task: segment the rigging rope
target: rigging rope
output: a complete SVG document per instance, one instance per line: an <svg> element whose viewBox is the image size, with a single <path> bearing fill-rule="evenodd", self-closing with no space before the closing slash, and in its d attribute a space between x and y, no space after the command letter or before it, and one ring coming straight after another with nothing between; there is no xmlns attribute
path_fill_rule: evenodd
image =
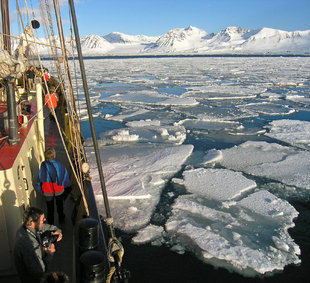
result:
<svg viewBox="0 0 310 283"><path fill-rule="evenodd" d="M65 105L69 115L71 129L69 132L71 136L69 137L62 129L57 118L54 107L51 109L57 126L64 149L81 194L86 213L89 217L89 211L83 186L83 183L87 177L83 172L82 167L83 161L86 161L86 156L82 141L82 135L80 127L79 119L76 108L76 99L74 95L72 80L69 68L68 59L68 51L65 45L65 39L63 33L59 4L59 0L53 0L55 15L60 41L60 47L56 45L56 38L53 25L54 21L52 15L49 0L45 0L45 7L43 7L43 2L39 0L40 6L41 17L45 24L44 25L48 40L51 53L51 57L55 59L54 64L58 74L59 82L56 88L60 88L64 98ZM108 255L109 259L114 265L111 269L109 275L109 281L115 272L118 274L124 252L123 248L118 239L114 236L113 219L110 213L108 203L106 199L105 203L107 215L106 223L110 230L110 238L108 246ZM24 41L29 48L30 44L34 44L41 71L43 73L43 66L38 47L42 43L39 43L34 35L32 27L25 27L22 18L21 12L18 4L18 0L16 0L18 13L22 24L22 28L24 32L24 38L20 41L24 46ZM72 149L73 158L71 158L65 140L66 138ZM73 51L73 47L72 22L70 16L71 45ZM43 81L48 95L50 93L48 83L44 78ZM25 4L28 20L30 24L30 14L26 0ZM59 62L58 49L61 49L63 61ZM75 61L73 60L75 73L76 87L78 89ZM32 31L32 36L27 35L26 31ZM34 18L34 10L31 1L32 14ZM72 50L71 54L74 60L74 53ZM37 117L33 116L28 122ZM64 83L66 83L67 88L64 87ZM64 75L62 72L62 67L64 70ZM44 111L43 108L39 110Z"/></svg>
<svg viewBox="0 0 310 283"><path fill-rule="evenodd" d="M73 154L74 156L73 160L76 161L76 165L81 169L82 159L86 160L84 149L82 145L81 139L74 139L74 137L79 136L81 137L81 131L75 104L75 99L73 90L72 85L72 79L69 68L68 61L68 57L66 51L65 43L65 39L63 33L62 24L58 0L53 0L54 4L54 8L56 16L58 32L60 39L61 48L63 56L63 64L65 71L65 75L67 79L68 83L68 89L70 101L71 108L70 109L71 113L70 117L72 118L72 122L74 126L71 132L73 140L76 141L75 146L76 150L73 150ZM82 180L82 170L80 170L80 177Z"/></svg>
<svg viewBox="0 0 310 283"><path fill-rule="evenodd" d="M71 107L69 107L67 95L63 83L61 68L58 54L57 53L56 39L53 27L53 22L51 14L51 8L47 0L45 0L45 9L41 0L40 1L40 9L43 22L44 21L46 30L45 31L48 35L49 44L52 55L55 60L55 66L60 80L58 85L61 89L61 93L64 94L65 102L67 105L68 112L71 125L71 137L68 137L61 128L54 109L52 107L52 112L55 118L57 127L70 165L78 186L80 190L87 215L89 215L89 211L83 187L83 180L84 182L82 171L82 159L86 160L81 140L80 126L76 118L77 116L76 112L71 112L72 108L75 109L75 104L73 91L71 85L71 78L69 75L69 68L66 61L67 70L65 73L65 77L70 90L69 95L69 99ZM38 44L35 36L33 36L33 43L35 48L41 71L43 74L43 64L38 49ZM65 142L64 137L67 138L69 144L73 148L72 152L74 156L73 161L74 159L75 167L73 164ZM18 13L23 26L24 34L27 27L24 26L20 9L19 8L18 0L16 0ZM29 23L30 21L30 15L26 0L25 1L25 8ZM47 93L50 94L50 92L48 84L43 75L43 80ZM63 45L61 48L63 54L66 60L66 50ZM28 36L25 35L25 40L29 46ZM29 27L30 31L33 31L32 27ZM34 117L30 118L34 120Z"/></svg>

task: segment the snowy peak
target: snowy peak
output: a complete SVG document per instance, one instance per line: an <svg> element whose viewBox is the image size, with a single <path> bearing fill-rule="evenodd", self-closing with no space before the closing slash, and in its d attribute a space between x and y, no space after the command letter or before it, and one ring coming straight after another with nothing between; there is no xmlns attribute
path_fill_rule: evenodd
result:
<svg viewBox="0 0 310 283"><path fill-rule="evenodd" d="M299 31L289 32L281 30L274 29L268 28L263 28L257 32L253 37L257 39L261 39L272 38L276 37L280 40L287 39L292 39L309 36L310 31Z"/></svg>
<svg viewBox="0 0 310 283"><path fill-rule="evenodd" d="M227 27L226 29L221 31L218 35L219 39L220 37L225 41L230 41L241 40L245 40L251 36L256 31L252 31L247 29L243 29L239 27Z"/></svg>
<svg viewBox="0 0 310 283"><path fill-rule="evenodd" d="M190 27L185 28L183 32L185 36L198 36L203 37L207 35L208 33L205 31L192 26L188 26Z"/></svg>
<svg viewBox="0 0 310 283"><path fill-rule="evenodd" d="M113 32L106 35L103 38L107 41L112 44L129 44L146 43L150 43L155 41L158 37L150 37L142 35L138 35L134 36L128 35L121 33L117 32Z"/></svg>
<svg viewBox="0 0 310 283"><path fill-rule="evenodd" d="M259 52L272 53L277 52L281 54L286 53L306 54L310 54L310 30L304 31L298 31L290 32L268 28L263 28L254 34L246 41L239 47L245 51L254 51Z"/></svg>
<svg viewBox="0 0 310 283"><path fill-rule="evenodd" d="M169 31L158 39L153 45L145 50L148 51L156 49L158 51L162 50L163 51L168 52L183 51L197 48L197 47L203 39L205 37L208 35L206 31L190 26L186 28L182 28L174 29Z"/></svg>
<svg viewBox="0 0 310 283"><path fill-rule="evenodd" d="M81 39L81 44L84 48L95 49L104 49L113 48L111 44L106 40L102 37L98 35L87 35Z"/></svg>

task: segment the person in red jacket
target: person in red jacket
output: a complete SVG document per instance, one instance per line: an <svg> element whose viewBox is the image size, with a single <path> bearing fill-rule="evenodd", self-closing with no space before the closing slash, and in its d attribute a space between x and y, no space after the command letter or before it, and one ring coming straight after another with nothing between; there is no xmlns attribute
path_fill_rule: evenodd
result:
<svg viewBox="0 0 310 283"><path fill-rule="evenodd" d="M46 69L45 67L44 72L42 77L44 81L45 80L47 83L48 81L50 77L50 76L49 72L47 68Z"/></svg>
<svg viewBox="0 0 310 283"><path fill-rule="evenodd" d="M45 152L45 161L43 161L40 167L38 179L36 185L36 190L42 194L43 194L46 200L47 208L47 219L49 224L54 224L54 198L56 203L59 220L59 224L63 222L65 218L64 209L63 205L65 200L72 189L69 174L67 170L63 164L56 160L56 152L54 148L47 148Z"/></svg>
<svg viewBox="0 0 310 283"><path fill-rule="evenodd" d="M44 101L46 106L50 109L50 120L55 121L54 113L55 113L57 106L59 100L54 87L51 87L49 92L46 94L45 99ZM53 110L54 108L54 112Z"/></svg>

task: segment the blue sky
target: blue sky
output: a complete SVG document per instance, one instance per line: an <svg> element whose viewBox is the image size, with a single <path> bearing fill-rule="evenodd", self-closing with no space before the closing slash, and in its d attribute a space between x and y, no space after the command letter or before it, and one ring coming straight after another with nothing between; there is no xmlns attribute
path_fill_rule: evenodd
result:
<svg viewBox="0 0 310 283"><path fill-rule="evenodd" d="M256 29L264 27L287 30L288 31L310 29L310 0L151 0L147 1L143 0L80 0L76 6L76 10L79 17L79 27L81 35L84 35L92 33L102 35L115 31L133 35L137 34L154 35L161 35L174 28L184 28L190 25L203 29L208 32L217 32L229 26L236 26L251 29Z"/></svg>
<svg viewBox="0 0 310 283"><path fill-rule="evenodd" d="M105 35L115 31L131 35L135 35L142 34L151 36L156 35L161 35L175 28L185 28L190 25L204 30L210 33L216 33L229 26L235 26L250 29L257 29L265 27L289 31L310 29L310 0L151 0L147 1L143 0L75 0L75 5L79 28L80 36L91 34ZM65 3L62 9L66 9ZM65 13L65 18L68 14L69 13Z"/></svg>

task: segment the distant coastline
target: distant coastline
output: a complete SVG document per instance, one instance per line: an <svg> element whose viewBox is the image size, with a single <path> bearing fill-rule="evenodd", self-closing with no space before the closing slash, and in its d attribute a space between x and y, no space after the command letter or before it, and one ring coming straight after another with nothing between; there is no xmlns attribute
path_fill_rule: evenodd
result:
<svg viewBox="0 0 310 283"><path fill-rule="evenodd" d="M140 55L135 55L97 55L91 56L87 55L82 57L86 60L107 59L126 59L147 58L185 58L206 57L219 57L217 58L224 57L270 57L310 57L310 54L187 54L189 55L183 54L174 54L164 55L166 54L158 55L144 55L146 54ZM42 56L41 59L44 60L51 60L52 58ZM76 57L70 57L67 59L71 60L76 59Z"/></svg>

